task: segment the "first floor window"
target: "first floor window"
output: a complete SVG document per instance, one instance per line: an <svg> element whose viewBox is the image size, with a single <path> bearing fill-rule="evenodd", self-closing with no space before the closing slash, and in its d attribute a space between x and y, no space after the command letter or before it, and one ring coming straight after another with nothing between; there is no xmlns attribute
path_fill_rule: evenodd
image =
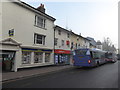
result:
<svg viewBox="0 0 120 90"><path fill-rule="evenodd" d="M58 38L55 38L55 42L54 42L57 47L58 39Z"/></svg>
<svg viewBox="0 0 120 90"><path fill-rule="evenodd" d="M45 36L44 35L36 34L35 32L34 37L34 44L40 44L45 45Z"/></svg>
<svg viewBox="0 0 120 90"><path fill-rule="evenodd" d="M50 62L50 53L45 53L45 62Z"/></svg>
<svg viewBox="0 0 120 90"><path fill-rule="evenodd" d="M62 45L63 47L64 45L64 40L61 41Z"/></svg>
<svg viewBox="0 0 120 90"><path fill-rule="evenodd" d="M22 54L22 64L30 64L31 58L31 52L29 52L23 51Z"/></svg>
<svg viewBox="0 0 120 90"><path fill-rule="evenodd" d="M76 44L76 50L77 48L77 42Z"/></svg>
<svg viewBox="0 0 120 90"><path fill-rule="evenodd" d="M67 35L68 39L70 36L70 34L68 32Z"/></svg>
<svg viewBox="0 0 120 90"><path fill-rule="evenodd" d="M43 61L43 53L41 52L35 52L34 55L34 63L42 63Z"/></svg>
<svg viewBox="0 0 120 90"><path fill-rule="evenodd" d="M71 43L71 48L72 50L74 45L72 41Z"/></svg>

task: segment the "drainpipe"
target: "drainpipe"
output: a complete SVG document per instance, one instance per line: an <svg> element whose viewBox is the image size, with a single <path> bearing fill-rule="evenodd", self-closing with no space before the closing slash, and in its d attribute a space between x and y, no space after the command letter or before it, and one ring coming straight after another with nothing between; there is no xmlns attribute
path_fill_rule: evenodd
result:
<svg viewBox="0 0 120 90"><path fill-rule="evenodd" d="M55 30L56 24L54 27L54 47L53 51L54 49L54 55L53 53L54 59L54 66L55 64Z"/></svg>

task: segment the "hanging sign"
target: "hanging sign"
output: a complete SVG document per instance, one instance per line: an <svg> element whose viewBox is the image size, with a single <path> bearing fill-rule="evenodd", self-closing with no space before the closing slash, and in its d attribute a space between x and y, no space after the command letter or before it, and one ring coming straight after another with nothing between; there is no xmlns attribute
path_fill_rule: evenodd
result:
<svg viewBox="0 0 120 90"><path fill-rule="evenodd" d="M8 33L10 37L14 36L14 29L10 29L12 30L8 30L10 31Z"/></svg>

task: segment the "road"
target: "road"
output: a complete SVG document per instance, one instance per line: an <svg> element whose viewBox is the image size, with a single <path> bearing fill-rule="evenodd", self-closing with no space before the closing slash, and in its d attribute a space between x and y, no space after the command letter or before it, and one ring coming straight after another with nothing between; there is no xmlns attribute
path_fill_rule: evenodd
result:
<svg viewBox="0 0 120 90"><path fill-rule="evenodd" d="M118 62L114 63L111 63L105 64L99 67L91 68L76 68L74 67L71 69L63 71L52 73L46 75L33 77L25 79L19 80L14 81L6 83L3 83L3 88L118 88Z"/></svg>

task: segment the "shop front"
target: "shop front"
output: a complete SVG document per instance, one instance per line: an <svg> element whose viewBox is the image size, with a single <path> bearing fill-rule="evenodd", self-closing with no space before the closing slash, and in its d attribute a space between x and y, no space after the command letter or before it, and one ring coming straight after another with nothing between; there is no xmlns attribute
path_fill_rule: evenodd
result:
<svg viewBox="0 0 120 90"><path fill-rule="evenodd" d="M1 55L0 53L0 57L2 64L1 62L2 68L3 73L5 71L12 71L12 69L14 64L15 56L15 51L2 51Z"/></svg>
<svg viewBox="0 0 120 90"><path fill-rule="evenodd" d="M53 52L55 53L54 56L55 64L70 64L71 51L69 50L65 50L57 49Z"/></svg>
<svg viewBox="0 0 120 90"><path fill-rule="evenodd" d="M28 67L34 66L32 67L36 66L40 66L50 64L53 62L52 59L52 54L53 50L47 49L40 49L26 48L22 48L22 63L23 67L26 66L30 66Z"/></svg>
<svg viewBox="0 0 120 90"><path fill-rule="evenodd" d="M1 41L0 42L0 65L2 68L1 67L2 72L15 71L16 72L18 67L18 63L20 60L19 55L20 57L20 46L21 44L10 38L6 38L8 39L5 39Z"/></svg>

